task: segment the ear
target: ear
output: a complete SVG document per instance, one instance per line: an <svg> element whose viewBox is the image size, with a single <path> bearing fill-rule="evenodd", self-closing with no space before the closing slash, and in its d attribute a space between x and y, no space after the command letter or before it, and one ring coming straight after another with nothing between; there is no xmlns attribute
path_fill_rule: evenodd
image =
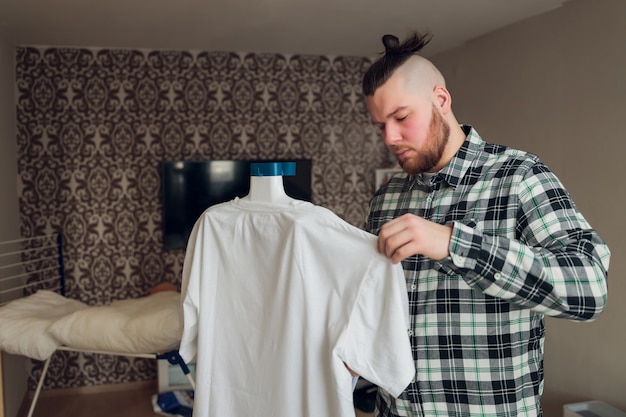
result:
<svg viewBox="0 0 626 417"><path fill-rule="evenodd" d="M443 115L451 111L451 96L448 90L443 86L435 86L433 92L433 96L435 105L439 108Z"/></svg>

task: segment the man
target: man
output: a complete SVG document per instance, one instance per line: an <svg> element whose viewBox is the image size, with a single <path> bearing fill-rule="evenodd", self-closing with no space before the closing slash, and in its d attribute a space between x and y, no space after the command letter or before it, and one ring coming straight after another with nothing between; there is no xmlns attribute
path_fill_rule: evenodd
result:
<svg viewBox="0 0 626 417"><path fill-rule="evenodd" d="M457 122L451 108L451 98L442 75L431 62L417 54L430 40L430 35L413 34L401 43L392 35L382 37L386 52L364 75L363 88L372 121L380 129L383 140L405 172L396 176L378 190L370 204L367 222L367 230L378 235L378 249L395 263L402 262L409 295L411 326L409 331L416 369L415 379L397 400L380 389L376 412L382 416L541 416L540 398L543 386L544 315L577 320L593 320L604 310L607 296L606 280L610 255L609 249L578 211L566 190L554 174L534 155L502 146L485 143L474 128Z"/></svg>

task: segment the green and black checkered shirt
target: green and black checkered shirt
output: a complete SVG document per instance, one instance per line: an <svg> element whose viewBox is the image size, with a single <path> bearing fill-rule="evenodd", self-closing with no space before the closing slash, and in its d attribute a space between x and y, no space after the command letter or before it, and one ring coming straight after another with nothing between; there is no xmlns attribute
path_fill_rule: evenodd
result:
<svg viewBox="0 0 626 417"><path fill-rule="evenodd" d="M606 303L607 291L606 280L610 254L609 249L579 212L561 182L535 155L485 142L471 126L462 126L467 136L466 141L448 165L427 181L420 175L396 175L376 193L371 202L366 229L377 235L384 223L405 213L413 213L431 221L453 227L449 258L438 262L420 255L408 258L402 262L406 277L410 307L410 336L416 368L415 379L398 400L381 391L376 404L380 416L498 416L541 416L540 396L543 388L544 315L579 320L592 320L602 312Z"/></svg>

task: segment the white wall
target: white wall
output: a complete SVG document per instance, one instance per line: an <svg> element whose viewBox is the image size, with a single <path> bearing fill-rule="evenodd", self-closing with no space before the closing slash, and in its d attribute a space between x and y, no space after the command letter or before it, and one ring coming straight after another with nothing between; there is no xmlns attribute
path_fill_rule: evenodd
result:
<svg viewBox="0 0 626 417"><path fill-rule="evenodd" d="M14 47L0 36L0 196L0 241L15 239L19 237L19 221L17 175L17 155L15 102ZM5 404L4 411L4 417L15 417L21 404L26 388L26 360L22 357L2 354L1 385Z"/></svg>
<svg viewBox="0 0 626 417"><path fill-rule="evenodd" d="M607 242L612 252L609 276L609 304L604 314L594 323L577 323L554 319L547 319L544 405L546 417L560 417L562 404L599 398L626 412L626 301L626 279L625 207L626 201L626 171L623 159L626 155L626 140L623 133L623 124L626 119L626 0L571 0L562 8L514 25L471 42L462 47L433 58L446 77L453 99L453 108L459 122L473 124L486 141L506 144L538 154L559 176L585 216Z"/></svg>

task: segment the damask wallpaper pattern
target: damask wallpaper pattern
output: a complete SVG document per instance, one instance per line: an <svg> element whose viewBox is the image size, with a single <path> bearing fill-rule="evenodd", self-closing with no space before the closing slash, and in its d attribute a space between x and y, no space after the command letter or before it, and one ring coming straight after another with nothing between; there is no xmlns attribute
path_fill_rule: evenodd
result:
<svg viewBox="0 0 626 417"><path fill-rule="evenodd" d="M368 58L208 52L17 47L16 52L16 91L21 224L22 236L33 236L60 230L64 238L64 256L69 296L96 306L113 300L142 296L159 282L179 283L184 252L163 250L161 227L162 216L160 162L170 159L313 159L313 203L327 207L352 224L362 226L368 201L374 190L374 169L389 166L388 153L370 123L360 85L363 72L370 62ZM155 379L156 366L149 360L68 353L56 355L46 385L48 389ZM33 363L31 386L42 364Z"/></svg>

